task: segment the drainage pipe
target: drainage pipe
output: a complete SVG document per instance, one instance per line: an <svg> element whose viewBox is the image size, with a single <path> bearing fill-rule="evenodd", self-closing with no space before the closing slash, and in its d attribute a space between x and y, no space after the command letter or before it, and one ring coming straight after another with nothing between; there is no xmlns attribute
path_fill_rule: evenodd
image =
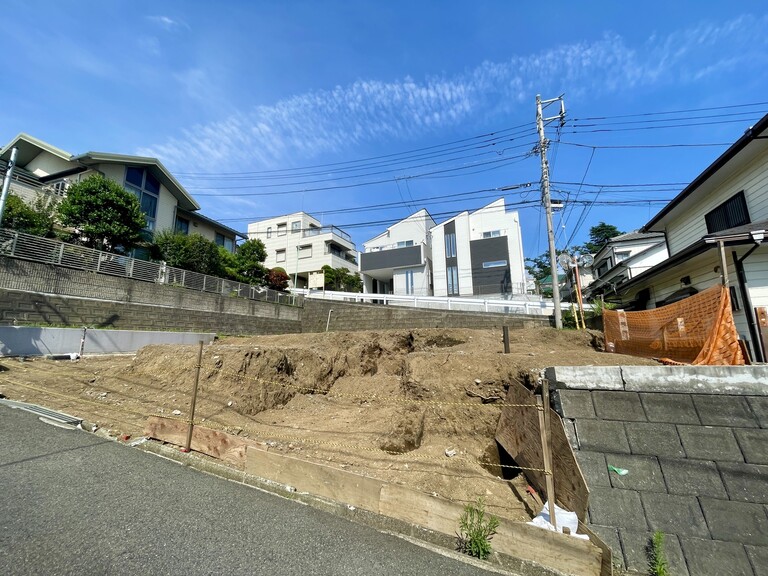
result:
<svg viewBox="0 0 768 576"><path fill-rule="evenodd" d="M328 313L328 315L326 327L326 333L329 329L329 327L331 316L332 312L333 314L333 309L330 309Z"/></svg>

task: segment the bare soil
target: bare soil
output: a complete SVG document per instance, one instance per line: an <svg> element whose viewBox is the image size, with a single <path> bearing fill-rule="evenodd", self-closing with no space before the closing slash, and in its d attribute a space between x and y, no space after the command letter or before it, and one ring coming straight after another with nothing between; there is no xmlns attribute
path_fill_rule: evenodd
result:
<svg viewBox="0 0 768 576"><path fill-rule="evenodd" d="M501 409L491 399L502 398L511 382L530 382L541 369L554 365L655 364L650 360L600 352L598 334L542 328L510 332L511 354L504 354L500 331L431 329L222 338L203 349L195 422L269 444L273 449L430 493L463 503L484 497L492 512L513 520L528 520L537 505L525 491L527 483L522 474L510 480L512 470L500 468L494 436ZM188 417L196 369L198 346L147 346L133 356L88 356L76 362L39 359L1 359L0 393L11 399L32 402L79 417L115 436L141 436L148 415Z"/></svg>

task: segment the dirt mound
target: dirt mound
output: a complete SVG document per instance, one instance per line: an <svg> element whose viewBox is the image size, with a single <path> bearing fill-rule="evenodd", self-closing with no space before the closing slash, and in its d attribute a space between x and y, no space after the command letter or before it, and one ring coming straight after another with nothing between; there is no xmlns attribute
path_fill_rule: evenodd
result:
<svg viewBox="0 0 768 576"><path fill-rule="evenodd" d="M511 382L532 380L531 375L550 365L616 364L651 363L641 359L597 352L593 347L594 334L540 328L510 332L511 354L503 354L501 331L422 329L371 332L307 334L222 339L204 348L195 419L204 425L267 442L272 448L436 494L464 503L484 495L491 510L513 519L524 519L531 510L531 502L524 502L525 477L505 481L513 470L498 467L506 462L495 446L494 435L500 412L493 399L502 398ZM187 416L196 369L198 346L147 346L134 356L88 357L78 362L4 360L7 371L0 374L0 392L13 399L32 401L79 416L117 433L140 434L147 415Z"/></svg>

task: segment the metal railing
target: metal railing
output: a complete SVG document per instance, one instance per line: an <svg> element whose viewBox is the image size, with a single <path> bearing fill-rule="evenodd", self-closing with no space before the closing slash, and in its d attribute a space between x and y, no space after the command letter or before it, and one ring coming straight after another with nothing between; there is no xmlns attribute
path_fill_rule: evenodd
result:
<svg viewBox="0 0 768 576"><path fill-rule="evenodd" d="M426 296L412 296L385 294L341 292L324 290L295 289L294 292L307 298L331 300L361 303L371 303L385 305L444 310L491 313L538 315L554 315L554 306L551 299L541 299L535 296L520 296L515 299L483 299L457 298Z"/></svg>
<svg viewBox="0 0 768 576"><path fill-rule="evenodd" d="M216 277L169 266L164 262L152 262L106 252L6 229L0 229L0 256L30 261L131 279L146 282L169 285L196 291L242 297L252 300L265 301L297 306L303 306L303 300L294 294L280 292L264 287Z"/></svg>
<svg viewBox="0 0 768 576"><path fill-rule="evenodd" d="M352 243L352 239L350 235L346 232L335 226L330 225L321 227L305 229L302 234L302 237L311 237L323 234L329 233L337 236L351 243Z"/></svg>

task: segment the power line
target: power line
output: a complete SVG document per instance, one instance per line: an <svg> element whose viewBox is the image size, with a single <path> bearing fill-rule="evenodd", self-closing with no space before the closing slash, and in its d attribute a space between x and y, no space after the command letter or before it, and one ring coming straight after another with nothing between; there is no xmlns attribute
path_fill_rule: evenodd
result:
<svg viewBox="0 0 768 576"><path fill-rule="evenodd" d="M578 118L573 120L601 120L619 118L625 118L649 116L659 115L676 114L699 112L718 110L741 108L749 107L762 106L768 105L768 101L754 103L740 104L712 107L699 108L668 111L662 111L638 113L632 114L607 116Z"/></svg>

